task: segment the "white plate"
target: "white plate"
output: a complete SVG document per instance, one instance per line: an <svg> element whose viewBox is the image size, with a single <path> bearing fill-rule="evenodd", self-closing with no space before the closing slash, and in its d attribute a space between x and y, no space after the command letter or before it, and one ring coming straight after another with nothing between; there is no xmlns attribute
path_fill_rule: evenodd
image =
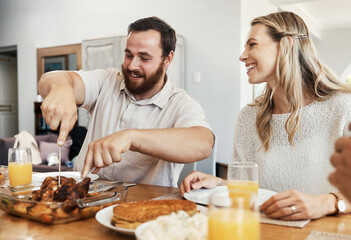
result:
<svg viewBox="0 0 351 240"><path fill-rule="evenodd" d="M96 220L101 224L106 227L112 230L125 234L130 235L134 235L135 231L135 229L130 229L118 227L116 227L111 224L111 220L113 216L113 208L119 204L117 204L105 208L97 212L97 213L95 216Z"/></svg>
<svg viewBox="0 0 351 240"><path fill-rule="evenodd" d="M59 173L60 172L46 172L44 173L36 173L32 175L32 183L36 186L41 186L42 183L46 177L57 177ZM81 176L80 178L81 173L77 171L63 171L62 173L61 171L61 176L69 178L73 178L77 181L81 180ZM91 180L95 180L99 178L100 177L96 174L90 174L87 176L91 178Z"/></svg>
<svg viewBox="0 0 351 240"><path fill-rule="evenodd" d="M101 224L106 227L112 230L125 234L130 235L134 235L135 233L135 229L130 229L113 226L111 223L111 220L113 216L113 208L119 204L117 204L105 208L97 212L97 213L95 216L96 220ZM206 215L207 213L207 207L201 206L197 206L197 209L202 213Z"/></svg>
<svg viewBox="0 0 351 240"><path fill-rule="evenodd" d="M189 193L184 193L184 198L191 201L201 204L206 205L208 205L208 199L210 195L211 194L215 192L220 191L227 190L227 186L220 186L210 189L205 189L193 190ZM259 188L258 191L258 201L259 205L261 205L272 196L276 194L276 192L264 189Z"/></svg>

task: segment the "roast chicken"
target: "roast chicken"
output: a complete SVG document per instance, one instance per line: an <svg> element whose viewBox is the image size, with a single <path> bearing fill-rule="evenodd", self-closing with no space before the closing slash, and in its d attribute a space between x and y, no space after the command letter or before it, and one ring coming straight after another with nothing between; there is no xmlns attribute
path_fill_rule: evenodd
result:
<svg viewBox="0 0 351 240"><path fill-rule="evenodd" d="M88 194L90 181L90 178L87 178L82 181L77 183L75 179L62 177L60 186L58 186L58 177L47 177L43 182L40 189L32 192L31 198L23 199L5 195L0 195L0 209L1 209L8 213L27 218L47 224L56 224L65 223L94 216L96 212L105 207L121 202L121 198L116 198L116 200L103 204L92 206L81 207L80 198L83 201L89 198L97 197L101 194L96 192Z"/></svg>
<svg viewBox="0 0 351 240"><path fill-rule="evenodd" d="M37 201L48 202L59 202L70 201L79 199L87 197L90 181L89 176L82 181L76 184L76 180L72 178L61 177L61 183L58 187L58 177L47 177L43 182L40 189L32 192L32 199Z"/></svg>

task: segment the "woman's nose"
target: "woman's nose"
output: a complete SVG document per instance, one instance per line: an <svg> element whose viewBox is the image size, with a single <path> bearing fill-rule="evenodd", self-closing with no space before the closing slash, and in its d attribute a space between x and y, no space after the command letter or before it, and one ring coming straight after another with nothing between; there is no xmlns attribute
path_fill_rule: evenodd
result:
<svg viewBox="0 0 351 240"><path fill-rule="evenodd" d="M243 62L246 60L247 60L247 53L245 49L241 55L240 54L239 60Z"/></svg>

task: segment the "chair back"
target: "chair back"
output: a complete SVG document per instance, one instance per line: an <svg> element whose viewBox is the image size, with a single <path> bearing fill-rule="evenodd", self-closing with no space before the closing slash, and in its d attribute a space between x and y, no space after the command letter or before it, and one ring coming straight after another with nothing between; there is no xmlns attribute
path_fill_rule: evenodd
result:
<svg viewBox="0 0 351 240"><path fill-rule="evenodd" d="M184 166L179 176L178 182L177 185L179 186L185 177L191 173L191 172L196 170L196 168L197 162L194 162L190 163L184 164Z"/></svg>
<svg viewBox="0 0 351 240"><path fill-rule="evenodd" d="M218 136L215 140L215 143L211 153L210 157L207 158L203 160L197 162L196 167L196 171L198 171L215 176L216 174L216 168L217 156Z"/></svg>
<svg viewBox="0 0 351 240"><path fill-rule="evenodd" d="M217 159L217 152L218 138L216 138L215 141L214 147L213 147L211 155L207 158L197 162L190 163L184 164L184 166L180 174L178 181L178 187L183 180L183 179L193 171L198 171L206 173L215 176L216 167L215 167Z"/></svg>

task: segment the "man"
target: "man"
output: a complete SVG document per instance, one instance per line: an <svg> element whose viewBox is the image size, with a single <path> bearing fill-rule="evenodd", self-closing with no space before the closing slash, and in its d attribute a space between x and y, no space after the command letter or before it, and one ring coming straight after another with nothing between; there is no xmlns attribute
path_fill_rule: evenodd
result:
<svg viewBox="0 0 351 240"><path fill-rule="evenodd" d="M175 87L167 78L166 70L173 60L176 42L175 32L168 24L156 17L151 17L136 21L129 25L127 43L124 61L122 67L122 73L116 69L70 72L59 71L46 73L41 77L38 88L41 95L45 98L41 108L45 119L51 129L57 129L60 124L60 134L57 142L62 145L77 119L76 105L86 108L91 114L88 132L75 165L75 170L82 170L82 177L86 176L90 169L95 166L101 178L168 186L176 186L178 178L183 166L176 163L186 163L202 160L210 155L214 141L214 137L200 105L182 90Z"/></svg>
<svg viewBox="0 0 351 240"><path fill-rule="evenodd" d="M331 157L331 164L335 167L335 171L329 177L329 181L335 186L336 186L349 202L351 202L351 138L347 137L342 137L337 140L335 144L335 151ZM351 132L351 123L349 126Z"/></svg>

